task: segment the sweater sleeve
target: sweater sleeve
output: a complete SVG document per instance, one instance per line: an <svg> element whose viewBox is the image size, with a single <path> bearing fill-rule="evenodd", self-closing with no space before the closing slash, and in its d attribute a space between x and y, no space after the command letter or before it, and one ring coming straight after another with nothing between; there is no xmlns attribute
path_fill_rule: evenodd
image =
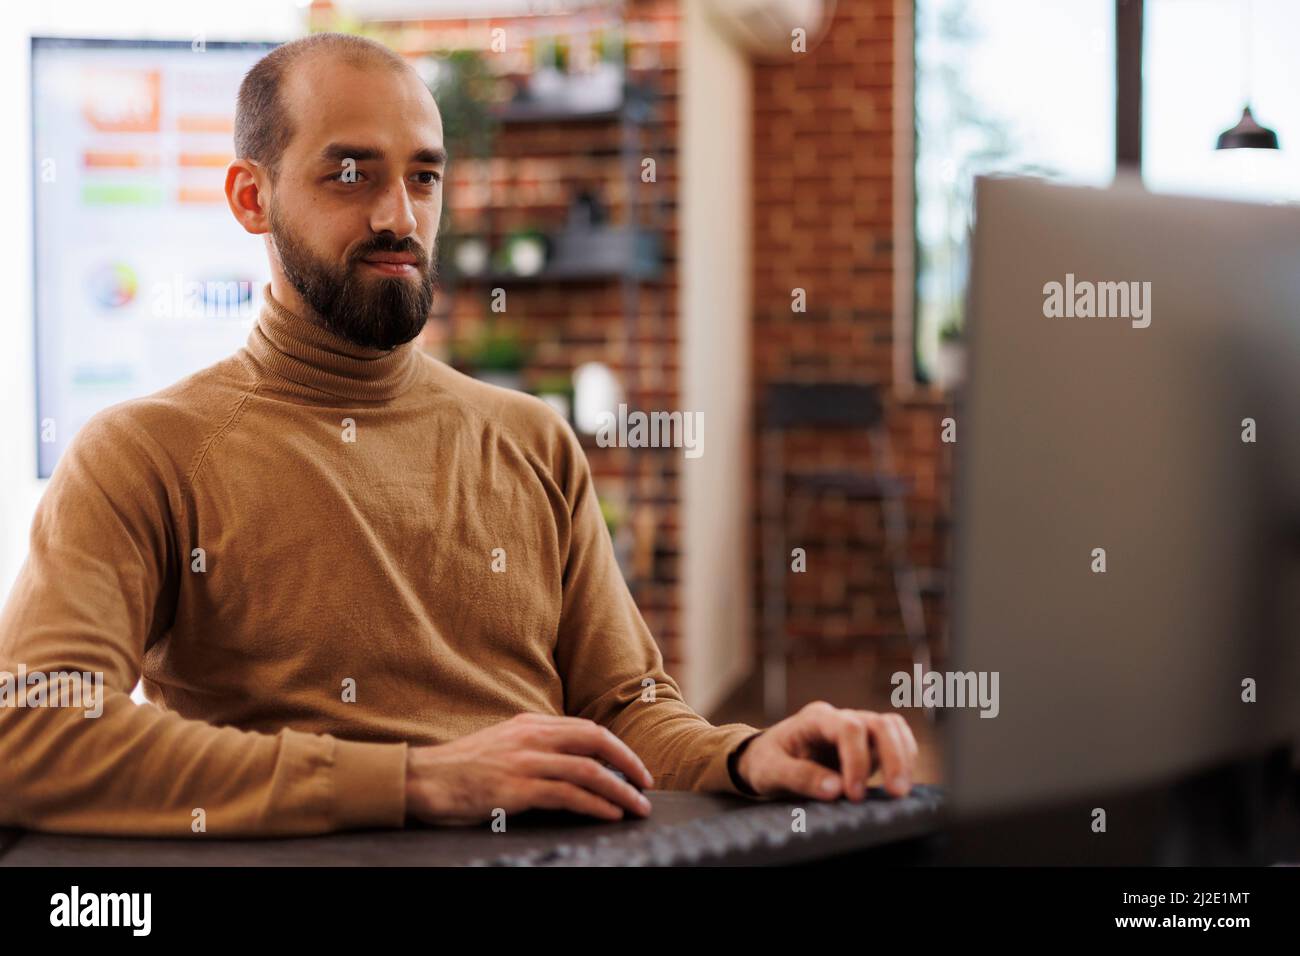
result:
<svg viewBox="0 0 1300 956"><path fill-rule="evenodd" d="M153 435L120 406L97 414L79 431L62 456L34 516L29 553L0 616L0 677L12 693L0 708L0 824L46 831L152 836L264 836L318 833L364 826L402 826L405 815L405 744L362 743L286 729L272 735L212 725L131 700L147 648L168 633L180 573L173 519L179 501L166 456ZM49 682L72 671L102 682L91 706L40 706L39 674Z"/></svg>
<svg viewBox="0 0 1300 956"><path fill-rule="evenodd" d="M759 730L742 722L714 726L687 705L676 682L665 671L661 654L623 578L598 502L588 462L573 431L561 422L563 437L555 477L563 490L567 511L567 534L560 535L564 556L563 601L555 656L564 685L566 714L590 719L609 728L639 756L655 779L656 788L716 792L750 796L733 775L728 756Z"/></svg>

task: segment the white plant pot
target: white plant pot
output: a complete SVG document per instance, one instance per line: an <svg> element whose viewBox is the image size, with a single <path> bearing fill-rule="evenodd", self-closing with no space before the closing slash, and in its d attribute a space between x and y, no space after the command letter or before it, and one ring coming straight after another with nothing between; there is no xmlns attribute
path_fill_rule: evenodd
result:
<svg viewBox="0 0 1300 956"><path fill-rule="evenodd" d="M965 346L959 342L941 341L938 347L933 372L934 384L945 390L951 390L961 385L965 377Z"/></svg>
<svg viewBox="0 0 1300 956"><path fill-rule="evenodd" d="M528 80L530 94L538 101L544 103L556 104L564 99L566 88L566 74L562 73L555 67L543 67L535 71Z"/></svg>
<svg viewBox="0 0 1300 956"><path fill-rule="evenodd" d="M590 112L615 109L621 104L623 96L624 74L621 68L612 63L600 62L591 71L569 76L566 97L569 107L575 111Z"/></svg>

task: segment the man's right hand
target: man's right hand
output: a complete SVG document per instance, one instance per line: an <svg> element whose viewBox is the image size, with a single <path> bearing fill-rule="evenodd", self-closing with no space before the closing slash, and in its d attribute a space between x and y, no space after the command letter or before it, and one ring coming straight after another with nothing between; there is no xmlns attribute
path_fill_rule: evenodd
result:
<svg viewBox="0 0 1300 956"><path fill-rule="evenodd" d="M646 787L653 787L653 778L635 753L609 730L587 719L541 714L523 714L446 744L408 747L406 790L408 817L435 824L476 823L488 820L498 807L509 815L534 808L570 811L611 820L622 819L625 808L642 817L650 814L650 802L634 788L601 765L599 759Z"/></svg>

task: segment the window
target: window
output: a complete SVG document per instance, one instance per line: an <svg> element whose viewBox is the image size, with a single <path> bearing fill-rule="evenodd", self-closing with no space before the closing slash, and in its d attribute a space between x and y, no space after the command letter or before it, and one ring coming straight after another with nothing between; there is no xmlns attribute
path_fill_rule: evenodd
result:
<svg viewBox="0 0 1300 956"><path fill-rule="evenodd" d="M1293 53L1294 39L1300 32L1300 2L1287 0L1146 0L1144 11L1143 180L1151 190L1269 201L1300 200L1300 100L1294 94L1300 87L1300 63ZM1237 122L1247 101L1257 121L1278 132L1281 150L1214 150L1218 134Z"/></svg>
<svg viewBox="0 0 1300 956"><path fill-rule="evenodd" d="M1103 186L1113 179L1115 168L1115 0L915 0L915 238L914 367L919 380L932 381L942 329L960 330L963 318L973 179L976 175L998 173L1037 175L1072 183Z"/></svg>

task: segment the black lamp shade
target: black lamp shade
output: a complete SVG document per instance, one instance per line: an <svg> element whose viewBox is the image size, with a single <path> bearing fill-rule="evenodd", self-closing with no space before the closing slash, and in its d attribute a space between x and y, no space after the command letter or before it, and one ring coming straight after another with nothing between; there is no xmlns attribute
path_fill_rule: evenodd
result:
<svg viewBox="0 0 1300 956"><path fill-rule="evenodd" d="M1246 148L1279 150L1278 137L1274 131L1258 124L1253 117L1250 107L1246 106L1243 111L1242 117L1238 124L1219 135L1216 148L1220 150Z"/></svg>

